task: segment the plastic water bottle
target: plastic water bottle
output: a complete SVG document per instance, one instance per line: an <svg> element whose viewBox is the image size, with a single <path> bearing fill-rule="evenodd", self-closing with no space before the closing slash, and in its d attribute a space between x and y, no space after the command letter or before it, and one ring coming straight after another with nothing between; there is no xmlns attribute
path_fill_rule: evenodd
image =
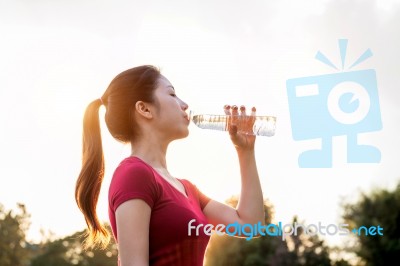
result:
<svg viewBox="0 0 400 266"><path fill-rule="evenodd" d="M198 127L203 129L207 129L223 131L228 131L229 122L230 123L237 126L238 133L251 135L262 136L267 136L269 137L274 136L275 132L276 124L276 117L272 116L262 116L236 115L223 115L201 114L194 114L191 110L190 117L191 121Z"/></svg>

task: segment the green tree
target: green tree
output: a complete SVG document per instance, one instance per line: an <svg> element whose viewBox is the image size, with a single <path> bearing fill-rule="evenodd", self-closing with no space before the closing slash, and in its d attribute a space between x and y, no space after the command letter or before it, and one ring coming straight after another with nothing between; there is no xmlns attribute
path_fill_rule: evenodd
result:
<svg viewBox="0 0 400 266"><path fill-rule="evenodd" d="M240 238L224 235L220 236L214 233L211 237L209 245L206 253L205 262L206 266L227 265L231 266L240 265L246 266L255 265L270 265L266 263L274 256L274 252L281 243L275 238L266 237L260 238L255 238L248 242L245 238ZM268 200L264 200L265 223L270 223L273 215L273 208ZM236 207L238 202L238 197L233 196L226 201L229 206Z"/></svg>
<svg viewBox="0 0 400 266"><path fill-rule="evenodd" d="M255 238L249 241L245 239L225 235L219 236L215 234L211 237L209 246L206 253L206 259L205 261L207 266L236 266L261 266L266 265L288 266L307 265L311 266L316 265L322 266L327 265L331 266L331 261L329 258L329 248L316 236L307 236L303 231L299 230L297 236L286 236L284 242L280 236L266 236ZM273 216L273 207L268 200L264 200L265 220L265 224L271 224ZM232 197L226 201L231 206L235 207L238 201L237 197ZM296 217L293 223L297 221Z"/></svg>
<svg viewBox="0 0 400 266"><path fill-rule="evenodd" d="M223 235L219 236L215 234L211 237L209 246L206 253L206 266L229 266L261 266L265 265L280 266L301 266L305 265L310 266L328 266L332 265L339 266L349 266L348 262L343 259L333 262L330 258L330 248L316 235L308 235L299 227L296 235L286 235L283 241L281 236L264 236L253 239L249 241L245 239ZM271 224L273 219L273 206L268 200L264 200L265 224ZM225 202L232 207L236 207L238 202L238 197L232 197ZM297 217L294 217L293 224L297 221Z"/></svg>
<svg viewBox="0 0 400 266"><path fill-rule="evenodd" d="M0 265L5 266L22 266L29 265L30 253L28 247L27 249L28 244L25 239L26 232L29 228L30 225L29 214L27 213L25 205L21 204L17 204L17 213L11 210L7 211L5 210L3 205L0 203Z"/></svg>
<svg viewBox="0 0 400 266"><path fill-rule="evenodd" d="M292 247L289 252L292 260L289 264L295 266L300 265L310 265L329 266L331 265L331 261L329 257L330 250L325 244L323 240L319 239L318 234L309 235L305 234L302 227L298 227L296 234L292 234L286 237L286 241L291 243ZM296 215L293 220L293 225L298 222ZM305 224L303 221L301 224Z"/></svg>
<svg viewBox="0 0 400 266"><path fill-rule="evenodd" d="M369 194L361 193L359 200L354 204L350 203L346 203L342 206L344 211L343 218L345 223L349 224L349 228L358 228L362 226L368 227L373 226L380 226L383 230L383 235L366 235L365 232L355 236L357 239L356 244L347 249L356 253L365 263L365 265L372 265L376 266L383 265L392 265L392 262L400 262L400 182L395 189L391 191L384 189L376 189Z"/></svg>
<svg viewBox="0 0 400 266"><path fill-rule="evenodd" d="M90 250L83 250L82 243L84 239L85 230L84 230L65 237L52 241L45 242L38 245L41 251L39 255L34 258L31 263L31 266L113 266L117 265L117 258L118 254L117 249L117 245L112 241L105 250L96 249ZM111 230L108 224L106 229Z"/></svg>

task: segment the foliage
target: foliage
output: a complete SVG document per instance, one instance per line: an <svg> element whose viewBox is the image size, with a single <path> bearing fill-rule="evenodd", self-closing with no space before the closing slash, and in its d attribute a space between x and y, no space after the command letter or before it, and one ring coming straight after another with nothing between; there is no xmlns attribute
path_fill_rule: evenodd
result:
<svg viewBox="0 0 400 266"><path fill-rule="evenodd" d="M289 265L320 265L322 266L327 265L327 266L331 265L331 261L329 257L330 250L328 248L324 243L324 241L319 239L317 235L306 235L303 230L300 226L297 230L297 235L293 234L287 237L286 241L292 244L292 248L290 252L289 251L290 255L293 259ZM297 217L294 217L293 224L297 223Z"/></svg>
<svg viewBox="0 0 400 266"><path fill-rule="evenodd" d="M206 253L206 266L212 266L216 265L221 266L227 265L232 266L238 265L243 266L258 266L277 265L281 266L314 265L331 265L331 261L329 258L329 249L324 245L323 241L319 240L317 236L307 236L299 230L298 236L289 236L283 241L280 236L265 236L252 239L248 242L246 239L228 236L227 235L219 236L215 234L211 237L210 243ZM265 199L264 203L265 217L265 224L271 224L273 216L273 208L269 201ZM235 207L238 201L237 197L232 197L226 203Z"/></svg>
<svg viewBox="0 0 400 266"><path fill-rule="evenodd" d="M357 255L363 259L366 265L390 265L394 261L400 261L400 182L393 191L382 189L377 189L369 194L361 193L358 202L354 203L345 203L343 217L346 223L349 224L349 228L358 228L361 226L371 227L369 226L379 226L383 228L383 236L377 235L367 235L363 234L357 235L357 244L353 247L349 248L350 251L354 251Z"/></svg>
<svg viewBox="0 0 400 266"><path fill-rule="evenodd" d="M114 242L110 242L106 250L90 250L84 251L81 244L83 241L85 231L77 232L69 236L59 239L54 240L51 238L46 239L39 244L30 243L26 241L26 233L29 228L30 222L30 216L27 212L26 207L22 204L18 204L17 211L6 211L0 203L0 266L83 266L115 266L117 263L117 247ZM111 230L107 224L107 229Z"/></svg>
<svg viewBox="0 0 400 266"><path fill-rule="evenodd" d="M0 265L5 266L22 266L29 265L30 254L29 249L25 248L29 245L28 244L25 239L26 233L30 225L29 219L30 217L26 210L25 206L22 204L17 205L18 210L15 214L13 211L6 211L3 205L0 204Z"/></svg>
<svg viewBox="0 0 400 266"><path fill-rule="evenodd" d="M31 266L90 266L115 266L117 263L117 247L115 243L111 241L106 250L92 249L94 250L83 250L82 245L84 238L85 231L81 231L69 236L53 241L51 241L40 244L40 255L36 256L31 262ZM110 230L110 228L107 224L108 230Z"/></svg>
<svg viewBox="0 0 400 266"><path fill-rule="evenodd" d="M60 239L47 238L39 244L33 244L26 241L25 236L30 224L30 216L23 204L18 204L16 211L7 211L0 203L0 266L114 266L117 262L117 245L112 241L106 250L83 250L82 246L85 230ZM255 238L249 241L243 238L213 235L206 253L205 266L212 266L236 265L245 266L260 266L264 265L281 266L325 265L346 266L350 265L344 258L334 262L329 257L335 250L327 247L317 235L312 236L304 233L299 226L297 235L286 236L283 242L280 236L266 236ZM400 184L392 191L377 189L369 194L362 193L357 203L347 203L343 205L343 218L345 223L349 224L349 228L357 228L361 226L379 226L383 228L383 236L362 234L353 236L357 243L347 247L347 251L353 252L362 259L362 265L391 265L391 261L400 261ZM264 203L265 215L265 225L273 222L273 207L267 199ZM238 204L238 197L231 197L226 203L234 207ZM297 217L294 217L293 223L297 222ZM112 229L107 225L109 231Z"/></svg>

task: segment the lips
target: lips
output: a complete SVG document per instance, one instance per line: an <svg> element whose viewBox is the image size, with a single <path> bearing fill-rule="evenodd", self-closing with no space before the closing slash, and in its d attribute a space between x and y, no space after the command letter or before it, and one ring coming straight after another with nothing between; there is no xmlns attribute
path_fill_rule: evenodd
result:
<svg viewBox="0 0 400 266"><path fill-rule="evenodd" d="M190 120L188 115L185 115L184 117L188 125L190 122Z"/></svg>

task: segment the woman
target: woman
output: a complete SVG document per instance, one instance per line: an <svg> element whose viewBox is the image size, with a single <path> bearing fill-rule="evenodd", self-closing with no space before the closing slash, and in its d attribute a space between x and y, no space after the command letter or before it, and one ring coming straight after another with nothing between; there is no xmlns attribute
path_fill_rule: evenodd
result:
<svg viewBox="0 0 400 266"><path fill-rule="evenodd" d="M188 105L179 98L170 82L154 66L140 66L124 71L114 78L101 98L90 103L85 112L83 127L83 162L81 171L77 181L75 195L78 206L83 213L89 230L86 246L106 246L109 240L109 235L98 219L96 212L96 207L104 172L104 162L99 122L99 109L102 104L106 109L105 120L109 131L116 140L131 144L132 154L123 160L115 171L109 189L109 215L113 236L118 244L119 256L119 265L202 265L205 251L209 237L202 229L189 235L188 224L192 219L191 226L210 224L250 223L255 224L264 220L262 192L256 166L254 148L255 136L239 134L233 120L229 126L229 133L238 155L240 167L242 187L239 202L236 209L208 198L187 180L175 178L167 171L166 156L168 146L171 141L186 137L188 133L189 118L186 112ZM226 114L238 114L238 108L225 106ZM241 107L240 113L245 115L245 108Z"/></svg>

